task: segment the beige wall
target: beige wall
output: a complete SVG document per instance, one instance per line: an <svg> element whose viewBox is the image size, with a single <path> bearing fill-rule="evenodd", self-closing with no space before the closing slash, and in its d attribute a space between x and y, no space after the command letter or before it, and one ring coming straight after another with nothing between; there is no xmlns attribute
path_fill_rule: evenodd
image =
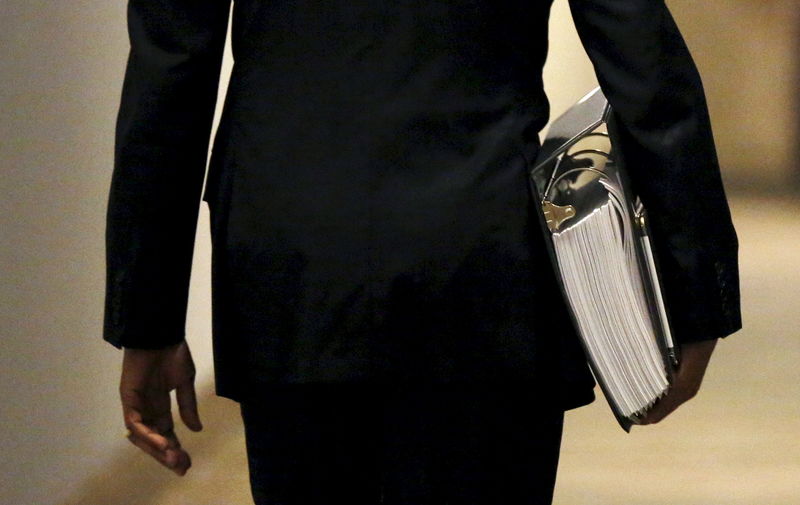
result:
<svg viewBox="0 0 800 505"><path fill-rule="evenodd" d="M0 292L0 391L2 395L0 457L0 504L55 504L126 445L116 395L120 353L100 339L103 293L103 222L112 161L113 128L128 45L124 28L125 2L25 0L4 0L0 5L0 175L0 254L2 277ZM796 38L797 17L787 9L788 2L728 0L704 1L702 10L688 0L671 0L709 88L713 116L727 174L768 184L785 180L789 162L789 128L798 121L784 111L792 96L790 51ZM552 52L547 65L547 88L557 115L594 85L593 76L571 27L564 0L556 0L552 33ZM202 205L187 329L203 383L211 381L207 209Z"/></svg>
<svg viewBox="0 0 800 505"><path fill-rule="evenodd" d="M101 340L104 275L104 215L112 165L113 131L128 45L125 23L125 2L25 0L0 1L0 98L2 105L0 120L0 238L2 285L0 289L0 389L3 406L0 410L0 476L0 505L57 504L121 449L128 449L117 398L117 385L121 352ZM202 206L187 327L202 383L211 381L207 210Z"/></svg>
<svg viewBox="0 0 800 505"><path fill-rule="evenodd" d="M722 166L728 181L738 186L748 184L761 187L779 186L788 182L800 182L800 170L797 166L797 130L800 126L800 36L800 3L796 0L734 0L698 2L690 0L673 0L669 3L693 51L705 83Z"/></svg>
<svg viewBox="0 0 800 505"><path fill-rule="evenodd" d="M800 127L800 53L796 50L800 43L800 4L797 0L717 0L698 3L692 0L666 0L687 42L703 78L726 187L784 188L787 183L800 183L800 169L796 167L799 153L796 130ZM596 84L588 60L578 45L565 0L555 0L551 36L552 48L546 69L547 90L552 100L554 117Z"/></svg>
<svg viewBox="0 0 800 505"><path fill-rule="evenodd" d="M566 0L555 0L551 11L550 28L550 45L544 73L545 89L551 104L551 120L557 117L593 88L597 86L597 81L590 62L583 49L574 27Z"/></svg>

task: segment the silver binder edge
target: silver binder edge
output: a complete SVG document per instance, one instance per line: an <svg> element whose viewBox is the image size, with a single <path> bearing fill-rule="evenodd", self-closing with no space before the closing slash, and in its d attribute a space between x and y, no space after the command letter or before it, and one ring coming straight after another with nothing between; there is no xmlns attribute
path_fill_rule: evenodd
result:
<svg viewBox="0 0 800 505"><path fill-rule="evenodd" d="M653 254L648 231L646 226L644 209L642 208L637 214L637 220L640 225L641 235L640 239L642 243L649 274L654 287L653 292L655 296L658 313L662 329L669 358L673 366L678 366L678 357L667 316L659 279L655 264L654 254Z"/></svg>
<svg viewBox="0 0 800 505"><path fill-rule="evenodd" d="M576 142L600 125L607 122L610 111L610 107L601 88L597 87L582 98L573 106L552 122L545 137L541 152L546 157L537 159L536 165L530 171L531 176L540 170ZM587 115L586 109L598 108L602 105L602 110L591 112L591 116L597 114L597 119L588 125L576 131L572 127L576 117ZM555 147L547 146L547 139L555 136L562 137L566 139Z"/></svg>

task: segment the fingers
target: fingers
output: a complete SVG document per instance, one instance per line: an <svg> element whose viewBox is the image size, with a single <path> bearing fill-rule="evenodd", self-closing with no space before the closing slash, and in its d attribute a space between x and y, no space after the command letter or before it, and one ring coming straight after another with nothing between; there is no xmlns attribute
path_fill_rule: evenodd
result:
<svg viewBox="0 0 800 505"><path fill-rule="evenodd" d="M678 408L683 401L677 399L675 395L669 394L656 403L646 415L640 423L644 425L657 423L662 420L671 413Z"/></svg>
<svg viewBox="0 0 800 505"><path fill-rule="evenodd" d="M130 432L129 439L133 444L179 475L184 475L191 465L189 454L183 449L174 431L174 424L171 411L171 390L175 388L181 419L191 429L198 432L202 427L197 410L197 403L194 388L194 370L188 347L184 343L174 347L156 350L126 349L120 383L120 389L125 425Z"/></svg>
<svg viewBox="0 0 800 505"><path fill-rule="evenodd" d="M683 344L681 348L682 362L675 376L673 385L670 391L656 403L641 421L640 424L653 424L662 420L684 403L696 396L701 386L705 372L717 341L714 339Z"/></svg>
<svg viewBox="0 0 800 505"><path fill-rule="evenodd" d="M191 465L191 460L188 452L182 449L181 444L174 430L171 429L163 435L170 441L170 448L165 452L175 454L175 457L173 470L175 470L178 475L184 475Z"/></svg>
<svg viewBox="0 0 800 505"><path fill-rule="evenodd" d="M691 399L696 395L699 388L699 384L692 380L687 380L686 376L679 374L672 389L663 397L657 401L651 409L642 420L639 424L654 424L659 422L673 412L684 403Z"/></svg>
<svg viewBox="0 0 800 505"><path fill-rule="evenodd" d="M142 422L126 422L126 427L130 430L131 436L147 444L155 451L164 451L170 447L170 441L166 438Z"/></svg>
<svg viewBox="0 0 800 505"><path fill-rule="evenodd" d="M131 443L152 457L167 468L174 471L178 475L183 476L191 466L191 460L187 452L179 448L180 444L176 436L171 445L174 446L161 450L155 449L150 443L138 437L132 432L128 438Z"/></svg>
<svg viewBox="0 0 800 505"><path fill-rule="evenodd" d="M122 402L124 422L126 427L131 433L137 439L148 444L153 450L160 451L164 450L169 446L169 442L166 438L146 424L143 420L143 413L145 410L145 404L140 394L136 392L123 392L122 397Z"/></svg>
<svg viewBox="0 0 800 505"><path fill-rule="evenodd" d="M194 381L189 378L177 386L176 391L176 397L181 418L186 426L193 431L198 431L202 430L202 424L199 417Z"/></svg>
<svg viewBox="0 0 800 505"><path fill-rule="evenodd" d="M647 413L640 423L644 425L650 424L654 424L662 420L678 408L682 404L689 400L693 395L688 394L679 376L672 388L666 395L659 399Z"/></svg>
<svg viewBox="0 0 800 505"><path fill-rule="evenodd" d="M129 440L136 446L151 456L164 466L172 470L179 475L184 475L191 465L191 460L187 452L183 450L173 428L173 423L169 407L170 397L168 392L158 391L147 394L143 394L139 392L131 392L123 395L123 408L126 426L130 431Z"/></svg>
<svg viewBox="0 0 800 505"><path fill-rule="evenodd" d="M171 398L169 390L165 388L155 388L149 390L143 394L144 400L144 409L142 410L143 422L151 427L156 431L162 434L166 434L172 431L174 426L171 410Z"/></svg>
<svg viewBox="0 0 800 505"><path fill-rule="evenodd" d="M174 469L182 475L188 467L188 454L181 450L180 444L173 430L174 426L171 413L171 399L168 391L155 389L146 392L134 390L122 391L122 401L125 424L131 433L130 440L136 445L169 468Z"/></svg>

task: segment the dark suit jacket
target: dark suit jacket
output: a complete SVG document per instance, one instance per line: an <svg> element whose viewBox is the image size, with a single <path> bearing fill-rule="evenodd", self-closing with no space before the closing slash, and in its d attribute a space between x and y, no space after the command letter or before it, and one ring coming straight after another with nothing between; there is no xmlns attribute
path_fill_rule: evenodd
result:
<svg viewBox="0 0 800 505"><path fill-rule="evenodd" d="M568 408L591 401L593 383L553 276L526 178L539 147L538 134L550 115L540 73L547 53L549 0L236 0L232 20L234 67L204 189L203 179L231 0L130 0L128 14L131 47L119 111L107 226L107 290L104 338L118 347L157 348L182 341L194 238L201 193L210 210L213 251L213 330L217 393L237 400L266 384L294 382L374 381L524 381ZM701 80L664 2L657 0L570 0L575 22L605 93L618 116L634 181L648 209L675 337L681 342L722 337L740 328L736 235L722 187Z"/></svg>

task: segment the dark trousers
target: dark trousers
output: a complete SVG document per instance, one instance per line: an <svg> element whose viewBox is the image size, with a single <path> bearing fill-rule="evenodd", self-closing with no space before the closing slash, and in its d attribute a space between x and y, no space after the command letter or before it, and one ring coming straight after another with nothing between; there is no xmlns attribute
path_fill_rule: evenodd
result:
<svg viewBox="0 0 800 505"><path fill-rule="evenodd" d="M334 504L361 505L544 505L551 504L558 462L564 411L541 404L531 392L523 388L452 385L430 386L370 386L346 384L298 385L276 387L259 395L258 399L242 402L252 494L257 505L311 505Z"/></svg>

